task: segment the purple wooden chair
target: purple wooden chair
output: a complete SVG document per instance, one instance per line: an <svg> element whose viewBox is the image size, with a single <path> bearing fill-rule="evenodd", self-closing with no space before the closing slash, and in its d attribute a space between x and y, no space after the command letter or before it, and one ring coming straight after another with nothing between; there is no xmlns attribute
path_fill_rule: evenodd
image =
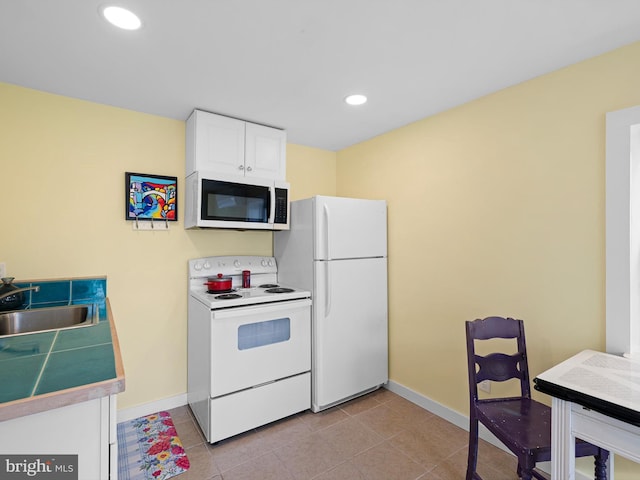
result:
<svg viewBox="0 0 640 480"><path fill-rule="evenodd" d="M478 421L482 424L502 442L518 459L517 475L523 480L539 479L546 480L545 476L535 469L536 463L551 460L551 411L550 407L531 399L527 356L523 321L495 316L466 322L466 333L470 402L470 417L468 462L466 480L483 480L476 471L478 452ZM521 395L516 397L478 399L478 383L487 380L494 382L502 382L510 379L519 379ZM595 456L595 480L607 480L606 463L609 452L596 446L580 440L576 440L575 457L588 456ZM475 341L493 339L516 339L517 353L496 352L483 356L476 354Z"/></svg>

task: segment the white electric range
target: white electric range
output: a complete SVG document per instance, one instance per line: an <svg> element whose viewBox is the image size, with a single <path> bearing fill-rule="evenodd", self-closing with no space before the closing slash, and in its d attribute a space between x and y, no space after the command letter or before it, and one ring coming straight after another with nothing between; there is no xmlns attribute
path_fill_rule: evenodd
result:
<svg viewBox="0 0 640 480"><path fill-rule="evenodd" d="M208 442L213 443L251 429L310 408L311 402L311 307L310 292L288 286L279 285L277 279L277 265L274 257L242 256L217 256L189 260L188 338L188 402ZM210 278L216 278L219 274L232 279L230 291L209 293L206 281ZM242 289L242 273L245 269L251 272L251 287Z"/></svg>

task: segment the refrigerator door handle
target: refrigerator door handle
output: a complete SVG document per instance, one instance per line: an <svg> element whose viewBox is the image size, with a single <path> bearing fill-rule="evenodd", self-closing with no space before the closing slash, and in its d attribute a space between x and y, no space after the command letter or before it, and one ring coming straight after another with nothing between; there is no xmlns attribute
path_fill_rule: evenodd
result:
<svg viewBox="0 0 640 480"><path fill-rule="evenodd" d="M326 319L330 314L331 308L331 291L330 287L332 284L330 276L330 262L323 262L325 267L325 311L324 315Z"/></svg>
<svg viewBox="0 0 640 480"><path fill-rule="evenodd" d="M324 226L323 224L324 238L324 244L325 252L324 260L330 260L329 241L330 237L329 233L329 229L330 221L329 223L330 215L329 208L326 202L323 206L323 218Z"/></svg>

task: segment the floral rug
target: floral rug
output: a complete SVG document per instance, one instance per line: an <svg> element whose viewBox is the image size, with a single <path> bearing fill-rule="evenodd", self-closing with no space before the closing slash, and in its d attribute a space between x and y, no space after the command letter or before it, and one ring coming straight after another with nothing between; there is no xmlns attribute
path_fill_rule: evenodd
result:
<svg viewBox="0 0 640 480"><path fill-rule="evenodd" d="M118 456L118 480L166 480L187 471L190 465L169 413L164 411L145 416L117 424Z"/></svg>

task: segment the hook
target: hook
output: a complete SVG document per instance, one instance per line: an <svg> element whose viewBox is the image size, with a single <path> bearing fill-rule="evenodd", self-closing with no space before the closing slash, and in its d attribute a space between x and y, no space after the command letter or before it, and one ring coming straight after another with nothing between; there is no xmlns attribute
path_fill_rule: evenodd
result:
<svg viewBox="0 0 640 480"><path fill-rule="evenodd" d="M135 228L138 229L139 229L138 217L136 214L135 219Z"/></svg>
<svg viewBox="0 0 640 480"><path fill-rule="evenodd" d="M153 217L150 217L151 223L151 229L154 229L154 224Z"/></svg>

